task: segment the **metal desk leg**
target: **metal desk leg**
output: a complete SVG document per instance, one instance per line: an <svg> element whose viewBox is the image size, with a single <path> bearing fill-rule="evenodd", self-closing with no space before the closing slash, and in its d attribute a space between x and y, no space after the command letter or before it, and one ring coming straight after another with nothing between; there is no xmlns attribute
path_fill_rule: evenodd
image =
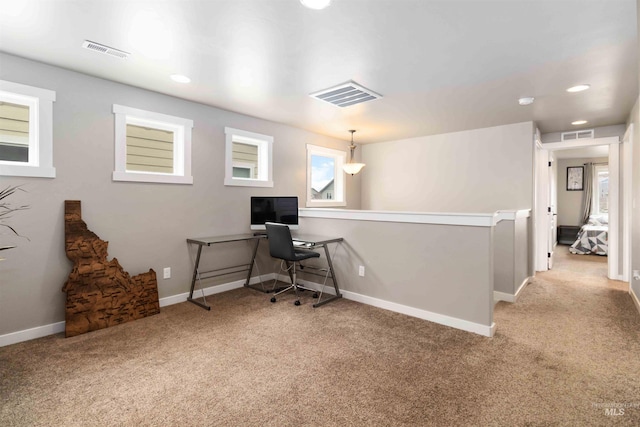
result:
<svg viewBox="0 0 640 427"><path fill-rule="evenodd" d="M261 239L254 239L256 240L251 259L249 266L247 277L244 286L249 288L267 293L268 291L264 289L264 285L261 278L260 279L261 284L261 288L256 285L251 285L250 282L254 265L256 261L256 258L259 245Z"/></svg>
<svg viewBox="0 0 640 427"><path fill-rule="evenodd" d="M313 305L314 308L325 304L331 301L342 297L339 288L335 272L329 252L327 245L325 243L324 248L325 254L331 275L331 278L333 282L336 295L319 302Z"/></svg>
<svg viewBox="0 0 640 427"><path fill-rule="evenodd" d="M210 306L206 304L206 301L203 293L203 300L205 301L203 304L199 301L193 299L193 295L195 286L196 279L198 274L199 263L202 250L202 245L198 245L197 257L196 257L192 279L189 297L188 296L187 301L191 302L207 310L211 310Z"/></svg>

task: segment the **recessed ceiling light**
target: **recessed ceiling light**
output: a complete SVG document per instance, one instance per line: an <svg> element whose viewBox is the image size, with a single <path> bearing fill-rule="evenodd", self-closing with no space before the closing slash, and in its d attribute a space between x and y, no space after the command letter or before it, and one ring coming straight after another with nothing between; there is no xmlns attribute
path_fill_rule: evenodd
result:
<svg viewBox="0 0 640 427"><path fill-rule="evenodd" d="M188 77L183 75L178 74L174 74L170 76L173 81L181 83L190 83L191 81L192 80Z"/></svg>
<svg viewBox="0 0 640 427"><path fill-rule="evenodd" d="M575 125L582 125L588 123L588 121L586 120L576 120L578 121L574 121L570 124Z"/></svg>
<svg viewBox="0 0 640 427"><path fill-rule="evenodd" d="M533 103L535 98L533 97L522 97L518 99L519 106L520 105L525 106Z"/></svg>
<svg viewBox="0 0 640 427"><path fill-rule="evenodd" d="M331 2L331 0L300 0L301 3L308 8L312 9L319 10L323 9L329 6Z"/></svg>
<svg viewBox="0 0 640 427"><path fill-rule="evenodd" d="M586 90L590 88L590 85L588 84L581 84L569 88L565 91L572 93L579 92Z"/></svg>

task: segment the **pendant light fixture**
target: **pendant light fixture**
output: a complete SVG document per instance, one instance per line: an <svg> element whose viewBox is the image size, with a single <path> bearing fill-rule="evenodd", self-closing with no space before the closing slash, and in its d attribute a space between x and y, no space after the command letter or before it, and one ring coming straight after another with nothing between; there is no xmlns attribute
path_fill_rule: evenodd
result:
<svg viewBox="0 0 640 427"><path fill-rule="evenodd" d="M343 169L345 173L351 174L352 176L360 172L365 165L364 163L354 163L353 160L354 155L354 151L356 147L353 140L353 135L357 130L349 130L351 133L351 145L349 146L350 150L350 158L348 163L343 165Z"/></svg>

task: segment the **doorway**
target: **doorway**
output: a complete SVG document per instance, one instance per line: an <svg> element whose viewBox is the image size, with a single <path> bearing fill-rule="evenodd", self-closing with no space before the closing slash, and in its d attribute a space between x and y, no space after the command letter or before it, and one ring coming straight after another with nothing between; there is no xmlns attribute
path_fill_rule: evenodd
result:
<svg viewBox="0 0 640 427"><path fill-rule="evenodd" d="M607 278L609 249L608 244L609 191L609 144L555 151L552 152L554 166L551 172L556 178L551 180L551 198L558 238L552 240L554 248L552 253L553 263L550 269L569 271L593 276Z"/></svg>
<svg viewBox="0 0 640 427"><path fill-rule="evenodd" d="M557 222L564 219L558 218L557 203L553 190L558 174L565 173L557 168L558 157L562 158L566 155L563 151L579 149L589 151L598 150L594 147L608 147L608 153L605 157L609 168L608 188L609 192L608 203L608 240L607 277L611 279L619 280L623 278L622 269L618 262L620 254L619 237L619 174L619 147L620 141L619 137L596 138L566 142L550 143L542 144L538 135L536 135L535 169L534 234L534 255L533 262L535 271L546 271L553 267L554 251L556 239L555 231L557 225L564 225Z"/></svg>

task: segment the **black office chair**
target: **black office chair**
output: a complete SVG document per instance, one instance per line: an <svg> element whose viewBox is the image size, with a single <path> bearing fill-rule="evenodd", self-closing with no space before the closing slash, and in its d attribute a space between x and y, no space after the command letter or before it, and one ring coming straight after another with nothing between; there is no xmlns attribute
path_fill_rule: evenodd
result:
<svg viewBox="0 0 640 427"><path fill-rule="evenodd" d="M268 239L270 254L273 258L281 259L285 263L291 279L291 285L278 292L271 298L271 302L275 303L278 295L293 289L296 295L296 301L293 303L298 306L300 303L298 289L305 290L315 291L316 290L306 288L297 284L296 279L296 264L303 260L320 257L319 253L310 250L300 249L294 247L289 227L286 224L272 223L267 222L265 225Z"/></svg>

